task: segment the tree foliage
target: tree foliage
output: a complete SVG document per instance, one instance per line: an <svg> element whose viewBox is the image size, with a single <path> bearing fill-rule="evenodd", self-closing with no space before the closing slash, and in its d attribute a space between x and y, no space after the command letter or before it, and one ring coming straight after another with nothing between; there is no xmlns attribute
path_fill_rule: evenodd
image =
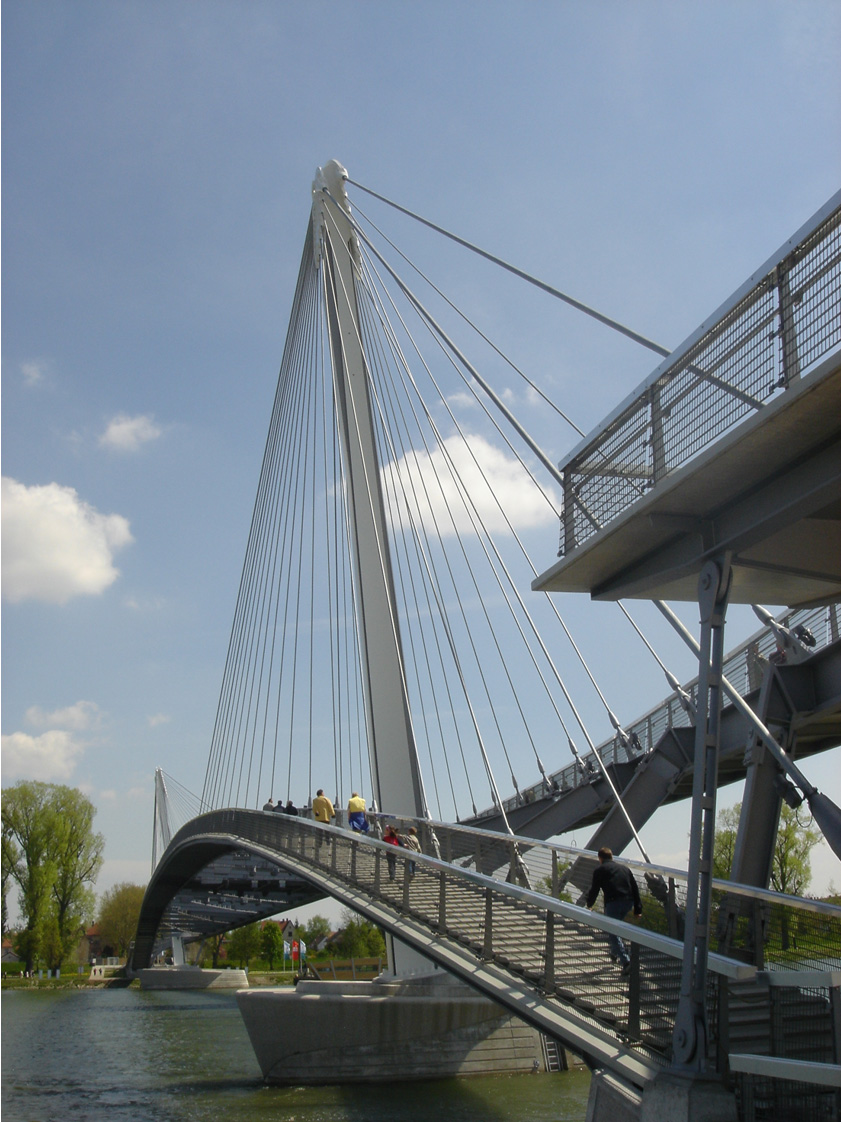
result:
<svg viewBox="0 0 841 1122"><path fill-rule="evenodd" d="M260 953L261 945L261 932L259 923L255 922L236 929L229 936L226 942L226 951L228 960L234 961L242 967L248 968L250 961Z"/></svg>
<svg viewBox="0 0 841 1122"><path fill-rule="evenodd" d="M821 840L821 833L812 827L813 819L807 813L801 819L798 811L783 803L771 874L772 886L779 892L799 896L805 893L811 881L811 851Z"/></svg>
<svg viewBox="0 0 841 1122"><path fill-rule="evenodd" d="M343 914L344 926L335 944L335 948L338 954L344 957L373 957L385 955L385 942L382 932L373 924L349 911Z"/></svg>
<svg viewBox="0 0 841 1122"><path fill-rule="evenodd" d="M735 853L735 845L741 809L741 803L729 808L721 808L717 814L713 856L713 877L725 880L729 879Z"/></svg>
<svg viewBox="0 0 841 1122"><path fill-rule="evenodd" d="M260 939L260 952L263 958L268 964L270 970L274 970L274 964L276 960L283 961L283 947L284 943L283 934L279 924L273 921L267 921L262 927Z"/></svg>
<svg viewBox="0 0 841 1122"><path fill-rule="evenodd" d="M24 957L27 969L33 969L36 961L44 960L50 969L60 967L93 914L95 901L92 887L102 863L103 837L92 830L95 807L78 789L35 781L22 781L3 792L2 819L3 895L11 881L17 885L24 928L18 941L19 952Z"/></svg>
<svg viewBox="0 0 841 1122"><path fill-rule="evenodd" d="M328 919L322 915L316 914L310 918L310 919L300 932L310 950L314 952L317 943L321 939L330 934L331 928Z"/></svg>
<svg viewBox="0 0 841 1122"><path fill-rule="evenodd" d="M126 956L137 929L145 888L132 883L124 882L114 886L103 894L99 907L98 920L102 945L112 947L116 955L121 957Z"/></svg>
<svg viewBox="0 0 841 1122"><path fill-rule="evenodd" d="M783 802L771 870L771 886L777 891L794 895L803 895L811 882L811 851L821 838L819 831L812 828L812 819L808 815L793 809ZM741 809L741 804L719 810L714 842L713 869L714 876L727 880L730 876Z"/></svg>

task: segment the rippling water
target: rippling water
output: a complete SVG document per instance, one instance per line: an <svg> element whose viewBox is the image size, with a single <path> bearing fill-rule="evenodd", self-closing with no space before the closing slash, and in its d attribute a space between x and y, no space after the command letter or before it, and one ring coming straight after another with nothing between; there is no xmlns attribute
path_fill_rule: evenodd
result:
<svg viewBox="0 0 841 1122"><path fill-rule="evenodd" d="M584 1122L590 1075L582 1070L553 1075L501 1076L382 1086L266 1087L262 1081L233 993L148 993L133 989L106 990L6 991L2 993L2 1122L304 1122L413 1122L437 1117L438 1122Z"/></svg>

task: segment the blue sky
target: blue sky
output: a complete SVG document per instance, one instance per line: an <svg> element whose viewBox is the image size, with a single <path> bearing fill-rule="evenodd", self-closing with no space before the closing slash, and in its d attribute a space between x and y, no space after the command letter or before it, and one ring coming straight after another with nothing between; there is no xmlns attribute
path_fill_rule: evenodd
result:
<svg viewBox="0 0 841 1122"><path fill-rule="evenodd" d="M670 347L678 344L837 190L841 176L841 10L834 2L651 3L390 3L66 2L3 0L3 471L4 481L3 783L35 777L80 785L95 802L107 860L97 888L149 877L154 767L161 766L194 791L201 788L254 495L317 166L337 157L356 178ZM560 404L587 431L657 365L654 357L566 308L517 293L489 269L471 275L448 248L438 260L476 318L497 326L503 343L519 342L532 376L561 387ZM599 615L615 708L631 719L665 692L656 676L644 697ZM651 855L677 856L685 830L686 808L651 828ZM812 780L839 800L837 752L805 769ZM824 852L816 863L815 889L841 883L837 862ZM541 437L558 460L576 439L555 427ZM544 568L554 560L557 538L546 537Z"/></svg>

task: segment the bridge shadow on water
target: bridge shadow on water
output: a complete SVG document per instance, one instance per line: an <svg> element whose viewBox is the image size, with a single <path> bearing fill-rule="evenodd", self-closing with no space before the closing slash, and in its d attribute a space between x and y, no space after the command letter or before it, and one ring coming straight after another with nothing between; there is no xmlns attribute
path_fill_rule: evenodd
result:
<svg viewBox="0 0 841 1122"><path fill-rule="evenodd" d="M255 1080L210 1080L171 1086L168 1092L178 1099L177 1118L197 1122L221 1117L230 1122L360 1122L382 1119L391 1122L416 1122L437 1117L456 1122L584 1122L591 1077L587 1070L577 1068L564 1073L477 1077L408 1083L274 1087Z"/></svg>

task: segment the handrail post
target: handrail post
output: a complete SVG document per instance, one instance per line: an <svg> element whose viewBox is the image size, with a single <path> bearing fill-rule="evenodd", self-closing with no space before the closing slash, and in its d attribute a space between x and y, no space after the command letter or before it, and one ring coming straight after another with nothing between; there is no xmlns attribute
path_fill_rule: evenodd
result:
<svg viewBox="0 0 841 1122"><path fill-rule="evenodd" d="M575 532L575 505L573 487L573 471L570 465L562 469L563 481L563 507L561 516L562 532L559 553L565 556L569 554L574 550L576 545Z"/></svg>
<svg viewBox="0 0 841 1122"><path fill-rule="evenodd" d="M351 841L351 865L350 874L352 883L356 883L357 875L357 854L358 846L356 842Z"/></svg>
<svg viewBox="0 0 841 1122"><path fill-rule="evenodd" d="M663 410L661 400L661 387L659 382L651 386L649 393L650 415L650 443L652 458L651 466L652 470L651 484L655 485L666 475L667 471L665 447L664 426L663 422L666 415Z"/></svg>
<svg viewBox="0 0 841 1122"><path fill-rule="evenodd" d="M781 385L785 388L800 377L800 362L798 350L796 328L793 313L794 300L791 291L789 277L790 259L779 264L775 271L775 278L778 295L778 311L780 323L779 332L781 343L781 356L782 370Z"/></svg>
<svg viewBox="0 0 841 1122"><path fill-rule="evenodd" d="M442 869L439 872L439 890L438 915L437 928L440 935L446 933L446 871Z"/></svg>
<svg viewBox="0 0 841 1122"><path fill-rule="evenodd" d="M676 899L675 881L673 877L669 877L668 882L667 913L670 937L675 939L679 938Z"/></svg>
<svg viewBox="0 0 841 1122"><path fill-rule="evenodd" d="M552 851L551 880L551 893L554 898L558 898L560 885L558 858L557 852L553 847Z"/></svg>
<svg viewBox="0 0 841 1122"><path fill-rule="evenodd" d="M381 891L381 864L382 854L379 848L375 852L375 861L374 874L373 891L376 896L379 896Z"/></svg>
<svg viewBox="0 0 841 1122"><path fill-rule="evenodd" d="M640 1040L640 987L639 964L639 946L634 942L630 943L630 958L631 966L629 980L629 991L628 1036L630 1040Z"/></svg>
<svg viewBox="0 0 841 1122"><path fill-rule="evenodd" d="M493 890L489 887L485 889L485 913L484 936L482 956L484 960L489 961L493 959L493 918L492 914L493 904Z"/></svg>
<svg viewBox="0 0 841 1122"><path fill-rule="evenodd" d="M547 910L546 919L545 961L543 987L547 993L554 991L555 979L555 913L551 910Z"/></svg>
<svg viewBox="0 0 841 1122"><path fill-rule="evenodd" d="M412 878L409 869L409 860L403 860L403 880L402 903L402 911L408 912L410 903L409 894L409 888Z"/></svg>

